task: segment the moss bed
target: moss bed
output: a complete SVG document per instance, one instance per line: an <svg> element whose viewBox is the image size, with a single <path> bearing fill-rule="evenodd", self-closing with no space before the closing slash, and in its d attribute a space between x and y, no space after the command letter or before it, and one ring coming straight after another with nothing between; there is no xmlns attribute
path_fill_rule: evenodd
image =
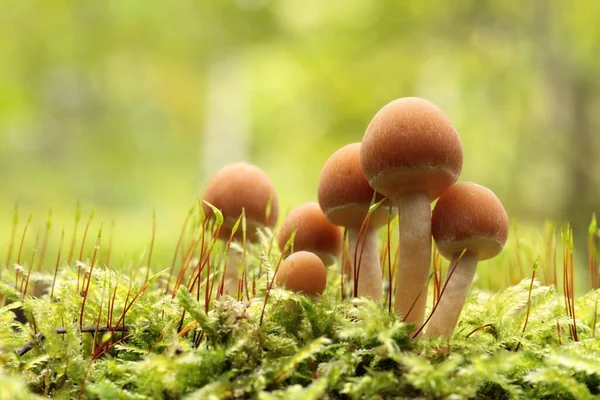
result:
<svg viewBox="0 0 600 400"><path fill-rule="evenodd" d="M47 396L62 398L145 399L151 398L228 399L369 399L392 398L459 399L591 399L600 397L600 344L597 317L598 289L575 299L569 289L565 292L531 277L497 292L473 288L452 338L411 337L415 329L388 311L388 305L341 295L341 278L336 268L331 269L326 293L315 300L274 287L267 290L280 257L267 231L260 245L248 249L245 275L256 277L247 281L239 300L213 295L224 248L216 245L202 271L200 287L191 278L201 259L190 260L178 289L172 289L178 272L174 272L168 292L166 286L169 269L144 279L145 266L128 273L103 266L91 256L89 262L59 268L52 297L48 290L37 298L15 290L13 270L4 269L0 290L4 305L0 310L0 398L23 399ZM30 287L51 287L54 273L31 273ZM20 323L13 312L22 310L27 319ZM88 289L82 284L91 271Z"/></svg>

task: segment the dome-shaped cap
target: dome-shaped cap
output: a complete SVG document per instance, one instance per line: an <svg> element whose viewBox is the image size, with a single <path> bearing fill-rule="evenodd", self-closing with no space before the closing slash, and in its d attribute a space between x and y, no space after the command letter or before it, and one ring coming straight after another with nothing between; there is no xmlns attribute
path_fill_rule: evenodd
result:
<svg viewBox="0 0 600 400"><path fill-rule="evenodd" d="M455 185L444 192L437 202L432 214L432 235L441 254L448 259L459 255L464 249L477 255L479 261L492 258L501 252L507 240L509 223L507 214L501 202L491 190L478 184L468 182Z"/></svg>
<svg viewBox="0 0 600 400"><path fill-rule="evenodd" d="M329 221L337 225L354 228L359 228L367 214L372 201L374 191L367 181L362 172L359 159L360 155L361 143L352 143L341 148L332 154L323 167L318 184L318 198L319 204ZM385 202L371 216L371 225L376 228L387 223L389 203ZM383 195L377 194L376 201L383 199Z"/></svg>
<svg viewBox="0 0 600 400"><path fill-rule="evenodd" d="M293 245L294 251L308 251L314 253L319 256L325 265L329 265L333 264L342 251L343 236L340 228L329 221L323 213L318 203L314 202L308 202L297 207L290 212L286 217L277 235L278 246L282 251L295 229L296 232Z"/></svg>
<svg viewBox="0 0 600 400"><path fill-rule="evenodd" d="M320 295L325 291L327 280L327 274L325 266L319 257L310 252L304 251L300 251L289 256L284 260L277 273L276 278L276 284L287 289L292 291L309 295Z"/></svg>
<svg viewBox="0 0 600 400"><path fill-rule="evenodd" d="M273 183L263 170L256 166L245 162L238 162L225 166L216 173L207 186L203 199L216 207L222 212L224 219L221 236L228 237L232 228L244 209L246 214L247 238L252 241L256 239L256 227L273 227L276 223L278 216L278 197ZM204 211L209 218L213 215L212 210L207 205L203 204ZM237 238L242 238L242 228L240 224L236 233ZM270 213L266 214L270 203Z"/></svg>
<svg viewBox="0 0 600 400"><path fill-rule="evenodd" d="M374 117L367 128L363 138L360 159L363 173L373 188L379 192L392 198L396 198L404 194L417 192L427 194L432 201L440 196L442 192L457 180L462 169L463 153L461 141L455 128L441 109L427 100L412 97L394 100L382 108Z"/></svg>

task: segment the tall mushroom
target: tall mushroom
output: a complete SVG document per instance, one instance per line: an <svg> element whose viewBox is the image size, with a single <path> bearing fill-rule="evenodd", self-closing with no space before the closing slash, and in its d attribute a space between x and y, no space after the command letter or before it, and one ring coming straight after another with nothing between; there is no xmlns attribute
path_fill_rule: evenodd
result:
<svg viewBox="0 0 600 400"><path fill-rule="evenodd" d="M278 197L273 183L263 170L256 166L245 162L237 162L225 166L216 173L207 186L203 199L211 204L221 211L224 219L220 234L220 239L229 240L234 225L241 215L244 209L247 227L246 236L249 242L256 242L258 238L257 229L263 227L274 227L278 217ZM225 275L224 294L232 294L237 292L238 282L238 270L242 260L242 254L234 249L230 249L225 267ZM242 229L240 225L233 239L242 240ZM204 211L209 218L213 216L212 210L204 203Z"/></svg>
<svg viewBox="0 0 600 400"><path fill-rule="evenodd" d="M399 215L399 261L395 297L395 312L402 315L405 321L414 323L418 326L423 323L427 294L427 284L431 261L431 213L430 202L439 197L441 193L456 181L462 169L463 150L459 136L455 128L440 108L427 100L416 98L400 98L389 103L376 114L367 128L363 138L360 157L362 170L370 185L378 192L387 196L396 203Z"/></svg>
<svg viewBox="0 0 600 400"><path fill-rule="evenodd" d="M277 240L280 250L283 251L286 244L294 232L293 251L309 251L319 256L325 265L330 265L336 262L342 250L343 236L340 228L329 221L323 213L318 203L314 202L309 202L301 205L292 210L286 217L277 235Z"/></svg>
<svg viewBox="0 0 600 400"><path fill-rule="evenodd" d="M300 251L292 254L285 259L279 269L275 278L276 284L294 292L303 293L310 296L316 296L321 294L325 291L327 279L327 274L325 266L320 258L313 253L305 251Z"/></svg>
<svg viewBox="0 0 600 400"><path fill-rule="evenodd" d="M439 251L444 257L452 261L452 268L448 274L441 297L428 324L426 334L430 336L450 336L455 327L474 276L478 261L489 259L500 253L507 240L508 230L508 216L501 202L492 191L485 187L472 183L461 183L451 187L440 197L433 211L432 220L432 233Z"/></svg>
<svg viewBox="0 0 600 400"><path fill-rule="evenodd" d="M318 195L319 205L330 222L347 228L351 258L357 255L357 259L353 259L353 264L359 266L358 275L358 295L368 297L377 301L382 297L382 275L377 246L376 230L387 222L388 214L388 206L381 206L370 215L370 222L363 233L359 244L359 231L368 213L374 193L362 173L359 160L361 143L354 143L342 147L332 154L323 167L318 185ZM375 201L383 199L379 194Z"/></svg>

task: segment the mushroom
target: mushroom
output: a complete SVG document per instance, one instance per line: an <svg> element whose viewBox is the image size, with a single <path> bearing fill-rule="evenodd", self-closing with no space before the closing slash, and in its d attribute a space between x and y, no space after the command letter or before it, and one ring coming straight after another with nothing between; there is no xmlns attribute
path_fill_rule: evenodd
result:
<svg viewBox="0 0 600 400"><path fill-rule="evenodd" d="M311 296L321 295L325 291L327 280L327 274L325 266L322 260L316 254L306 251L300 251L292 254L285 259L279 268L275 280L277 285L298 293L302 293Z"/></svg>
<svg viewBox="0 0 600 400"><path fill-rule="evenodd" d="M369 223L361 235L361 240L359 244L359 233L362 225L367 215L374 196L374 192L363 175L360 166L359 156L361 147L361 143L352 143L341 148L332 154L323 167L318 185L318 200L321 208L330 222L347 228L351 258L356 256L353 265L359 266L357 288L358 296L365 296L377 301L382 297L382 275L377 246L377 240L376 229L387 223L388 217L388 207L383 205L371 213ZM375 201L381 200L384 196L377 195Z"/></svg>
<svg viewBox="0 0 600 400"><path fill-rule="evenodd" d="M430 203L457 180L462 168L463 151L461 141L455 128L440 108L426 100L418 98L400 98L384 106L374 117L367 128L363 138L360 157L362 170L370 185L378 192L389 197L397 206L399 217L399 259L396 277L395 312L403 317L404 321L421 325L423 321L427 296L427 284L431 262L431 212Z"/></svg>
<svg viewBox="0 0 600 400"><path fill-rule="evenodd" d="M257 229L266 227L273 228L278 218L278 197L272 182L262 169L246 162L237 162L225 166L216 173L208 184L203 199L220 210L223 215L223 224L220 231L219 237L224 240L229 240L234 226L244 209L247 229L246 236L249 243L258 241ZM232 294L237 292L238 284L238 270L242 260L241 251L231 248L228 253L228 259L225 265L224 273L225 277L224 294ZM213 212L207 205L203 204L204 213L209 217L213 217ZM234 239L240 242L243 234L241 227L235 233Z"/></svg>
<svg viewBox="0 0 600 400"><path fill-rule="evenodd" d="M286 217L278 233L277 238L278 246L282 252L286 244L295 231L292 252L301 251L308 251L314 253L322 260L325 265L329 265L334 264L342 251L343 237L342 233L339 227L331 223L325 216L318 203L314 202L308 202L297 207L290 212Z"/></svg>
<svg viewBox="0 0 600 400"><path fill-rule="evenodd" d="M438 249L443 256L451 261L451 268L446 279L442 295L434 309L426 331L427 336L450 336L455 327L473 279L478 261L489 259L500 253L507 240L508 230L508 216L501 202L489 188L473 183L462 183L450 187L439 199L432 213L432 233Z"/></svg>

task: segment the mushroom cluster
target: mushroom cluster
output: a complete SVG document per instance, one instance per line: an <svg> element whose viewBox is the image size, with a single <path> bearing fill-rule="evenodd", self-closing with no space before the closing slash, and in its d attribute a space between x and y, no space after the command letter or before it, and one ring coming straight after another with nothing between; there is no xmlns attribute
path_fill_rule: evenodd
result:
<svg viewBox="0 0 600 400"><path fill-rule="evenodd" d="M388 223L391 215L398 214L399 238L399 256L396 270L394 310L405 322L414 324L421 331L424 323L431 264L432 237L442 255L452 262L440 297L430 316L426 334L432 336L448 336L453 332L475 273L477 261L494 257L502 250L508 235L508 217L500 201L491 190L473 183L456 184L462 169L463 149L457 130L442 110L434 104L421 98L409 97L394 100L379 110L368 125L361 142L348 144L335 151L324 164L318 184L318 201L300 205L289 213L277 235L277 243L285 259L275 278L277 285L312 296L324 293L327 277L326 266L338 262L344 246L341 226L347 232L351 270L357 295L379 301L383 295L382 269L378 253L377 229ZM271 181L260 168L246 163L237 163L225 167L217 173L206 189L204 200L221 210L224 218L222 234L225 239L232 234L231 229L244 211L248 226L247 237L249 241L256 240L256 229L260 227L274 228L278 213L277 195ZM232 250L224 273L229 293L237 285L240 257ZM431 203L438 199L437 203L432 214Z"/></svg>

